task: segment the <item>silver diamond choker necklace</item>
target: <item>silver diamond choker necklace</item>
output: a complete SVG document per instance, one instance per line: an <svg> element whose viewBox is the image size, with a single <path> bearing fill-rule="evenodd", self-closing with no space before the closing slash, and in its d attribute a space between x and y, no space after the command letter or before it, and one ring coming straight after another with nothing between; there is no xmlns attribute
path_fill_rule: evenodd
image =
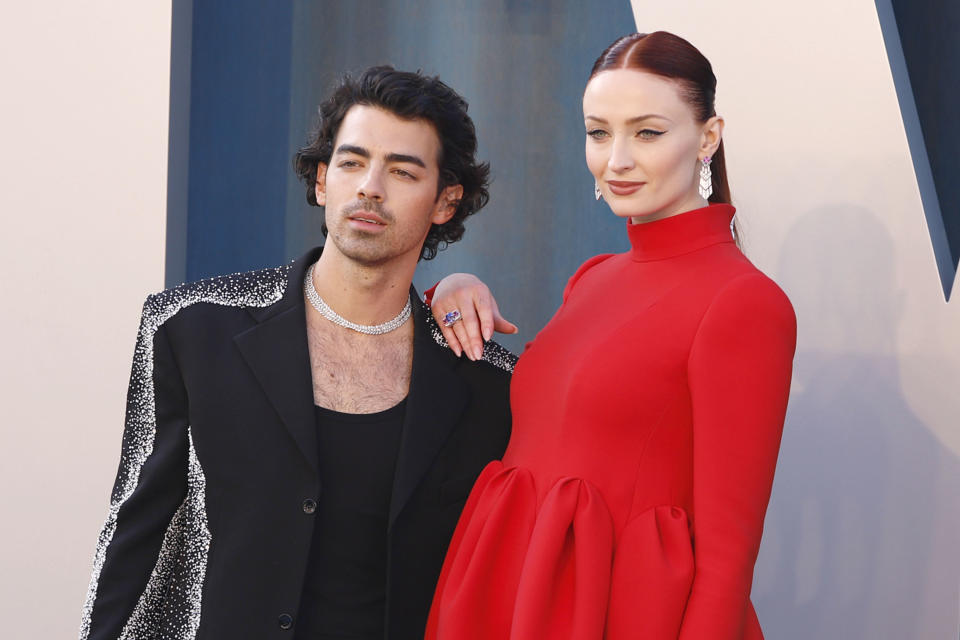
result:
<svg viewBox="0 0 960 640"><path fill-rule="evenodd" d="M411 305L408 298L405 306L396 317L384 323L375 325L364 325L351 322L338 314L320 297L315 288L312 279L313 270L315 265L310 265L306 272L303 285L304 292L313 307L325 318L333 323L360 333L370 335L381 335L392 331L402 326L411 315Z"/></svg>

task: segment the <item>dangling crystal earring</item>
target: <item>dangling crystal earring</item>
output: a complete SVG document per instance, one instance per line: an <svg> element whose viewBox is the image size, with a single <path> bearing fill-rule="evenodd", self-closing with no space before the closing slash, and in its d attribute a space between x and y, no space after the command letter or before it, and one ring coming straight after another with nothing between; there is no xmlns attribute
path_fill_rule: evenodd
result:
<svg viewBox="0 0 960 640"><path fill-rule="evenodd" d="M599 201L601 197L601 191L599 186L597 182L595 180L595 192L594 190L595 195L595 199Z"/></svg>
<svg viewBox="0 0 960 640"><path fill-rule="evenodd" d="M704 199L708 199L713 192L712 183L712 173L710 167L711 159L708 155L702 159L702 163L700 168L699 193Z"/></svg>

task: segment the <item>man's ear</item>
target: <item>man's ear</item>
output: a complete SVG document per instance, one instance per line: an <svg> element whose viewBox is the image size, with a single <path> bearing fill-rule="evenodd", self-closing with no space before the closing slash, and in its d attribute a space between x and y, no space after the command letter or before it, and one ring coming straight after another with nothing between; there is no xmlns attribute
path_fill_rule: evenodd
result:
<svg viewBox="0 0 960 640"><path fill-rule="evenodd" d="M435 224L441 225L449 221L456 212L464 192L462 185L450 185L442 191L437 200L431 222Z"/></svg>
<svg viewBox="0 0 960 640"><path fill-rule="evenodd" d="M325 180L326 178L327 164L319 161L317 169L317 176L315 186L315 197L316 201L319 206L325 206L326 202Z"/></svg>

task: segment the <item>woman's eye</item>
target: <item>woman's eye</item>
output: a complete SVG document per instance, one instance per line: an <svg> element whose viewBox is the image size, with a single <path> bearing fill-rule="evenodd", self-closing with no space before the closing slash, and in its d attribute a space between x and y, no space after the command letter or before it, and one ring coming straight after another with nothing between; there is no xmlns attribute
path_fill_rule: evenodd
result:
<svg viewBox="0 0 960 640"><path fill-rule="evenodd" d="M607 136L607 132L601 129L587 130L587 135L590 137L598 140L602 138Z"/></svg>
<svg viewBox="0 0 960 640"><path fill-rule="evenodd" d="M638 132L638 137L645 139L653 139L663 134L665 132L652 129L644 129Z"/></svg>

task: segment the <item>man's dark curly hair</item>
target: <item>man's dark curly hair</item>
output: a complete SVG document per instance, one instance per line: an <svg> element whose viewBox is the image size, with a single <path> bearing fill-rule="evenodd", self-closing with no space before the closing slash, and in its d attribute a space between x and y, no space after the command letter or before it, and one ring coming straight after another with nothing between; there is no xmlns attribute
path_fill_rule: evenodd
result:
<svg viewBox="0 0 960 640"><path fill-rule="evenodd" d="M432 225L421 252L421 258L427 260L434 258L439 250L463 238L465 219L479 210L488 203L489 164L476 161L477 139L474 125L467 113L468 104L462 97L436 77L396 70L389 66L376 66L365 70L357 79L344 75L330 97L320 105L317 125L307 145L298 151L294 159L294 169L306 186L306 199L309 204L317 206L315 191L318 163L329 164L338 130L349 109L356 104L382 108L403 119L427 121L434 126L441 144L437 198L447 186L462 184L463 194L451 219L442 225Z"/></svg>

